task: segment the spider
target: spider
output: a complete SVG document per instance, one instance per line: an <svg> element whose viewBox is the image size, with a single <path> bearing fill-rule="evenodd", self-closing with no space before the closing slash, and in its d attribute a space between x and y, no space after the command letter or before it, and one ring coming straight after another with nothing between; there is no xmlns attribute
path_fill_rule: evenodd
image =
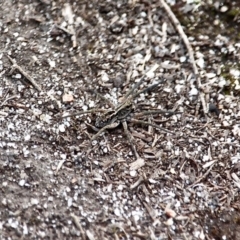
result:
<svg viewBox="0 0 240 240"><path fill-rule="evenodd" d="M106 111L98 117L96 118L95 122L95 126L91 126L97 133L90 138L90 144L100 136L104 132L109 129L113 129L117 127L122 124L124 132L127 137L128 141L130 144L134 155L136 159L139 159L140 157L133 142L133 137L129 131L128 128L127 122L138 124L151 126L155 128L171 134L175 134L174 133L155 124L141 120L137 119L147 115L166 114L171 115L179 113L174 111L167 111L156 109L158 110L151 110L145 111L138 113L135 112L135 107L133 101L136 97L142 93L150 91L165 81L163 80L151 85L146 88L142 90L138 90L139 86L141 85L148 73L153 72L158 68L158 65L154 65L149 71L145 73L137 83L132 86L132 87L126 94L123 98L122 102L116 106L115 106L107 99L95 91L93 89L92 91L105 101L108 101L113 108L113 109ZM99 112L103 112L103 109L90 109L92 110L78 112L70 115L64 116L64 118L74 116L80 115L88 113ZM91 147L89 144L86 156L92 151Z"/></svg>

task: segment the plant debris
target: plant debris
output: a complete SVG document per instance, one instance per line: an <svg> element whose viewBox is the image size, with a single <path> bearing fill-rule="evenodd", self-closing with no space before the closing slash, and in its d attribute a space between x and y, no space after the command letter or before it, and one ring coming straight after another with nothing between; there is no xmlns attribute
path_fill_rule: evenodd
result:
<svg viewBox="0 0 240 240"><path fill-rule="evenodd" d="M154 1L119 0L115 1L76 1L20 0L16 1L4 1L0 6L1 51L0 56L0 106L1 136L0 147L1 197L0 206L0 233L1 239L161 239L239 239L240 233L239 223L240 151L240 136L239 63L240 59L239 14L240 4L236 1ZM133 90L133 86L137 86L138 95Z"/></svg>

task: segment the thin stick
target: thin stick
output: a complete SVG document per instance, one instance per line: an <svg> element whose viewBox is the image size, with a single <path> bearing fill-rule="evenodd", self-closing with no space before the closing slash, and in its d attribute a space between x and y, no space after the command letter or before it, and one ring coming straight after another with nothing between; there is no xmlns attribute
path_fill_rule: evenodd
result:
<svg viewBox="0 0 240 240"><path fill-rule="evenodd" d="M79 224L79 219L78 218L75 214L71 213L70 215L73 220L74 223L78 229L79 229L82 236L82 239L85 240L86 240L86 236L80 223Z"/></svg>
<svg viewBox="0 0 240 240"><path fill-rule="evenodd" d="M14 99L18 97L16 96L11 96L13 97L6 98L0 105L1 106L2 106L8 101L12 99Z"/></svg>
<svg viewBox="0 0 240 240"><path fill-rule="evenodd" d="M192 184L186 188L192 188L194 186L207 176L211 171L214 165L213 163L206 172L198 179Z"/></svg>
<svg viewBox="0 0 240 240"><path fill-rule="evenodd" d="M81 111L71 114L64 116L60 117L63 118L65 118L75 116L82 115L88 113L102 112L106 112L106 110L102 109L90 109L92 110Z"/></svg>
<svg viewBox="0 0 240 240"><path fill-rule="evenodd" d="M197 82L198 88L200 91L200 98L204 112L206 119L207 117L207 112L208 112L206 103L204 98L204 94L202 91L202 87L201 80L199 74L198 68L197 68L193 52L193 49L189 41L187 36L183 30L183 29L179 21L174 14L171 9L168 5L164 0L160 0L161 3L163 7L167 13L173 24L178 32L184 43L187 49L192 66Z"/></svg>
<svg viewBox="0 0 240 240"><path fill-rule="evenodd" d="M13 65L12 64L12 68L10 72L11 75L16 68L26 79L28 79L29 82L40 92L41 92L41 89L32 77L21 67L17 64L15 59L12 59L11 57L7 55L8 59L10 60Z"/></svg>
<svg viewBox="0 0 240 240"><path fill-rule="evenodd" d="M126 121L122 121L122 124L124 129L125 135L126 135L130 145L131 145L131 147L136 159L139 159L140 157L138 153L134 144L133 143L132 138L133 138L129 131L128 130L127 124Z"/></svg>

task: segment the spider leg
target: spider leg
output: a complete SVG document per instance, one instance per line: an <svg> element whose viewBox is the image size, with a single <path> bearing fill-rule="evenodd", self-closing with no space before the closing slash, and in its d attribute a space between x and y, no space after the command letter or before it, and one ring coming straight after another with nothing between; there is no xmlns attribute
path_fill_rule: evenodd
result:
<svg viewBox="0 0 240 240"><path fill-rule="evenodd" d="M106 112L106 110L100 109L91 109L89 110L76 112L76 113L66 115L61 117L61 118L65 118L75 116L82 115L88 113L102 112Z"/></svg>
<svg viewBox="0 0 240 240"><path fill-rule="evenodd" d="M130 119L130 122L138 124L140 124L154 127L155 128L163 131L167 133L169 133L175 135L175 133L170 131L155 124L150 123L148 122L135 119Z"/></svg>
<svg viewBox="0 0 240 240"><path fill-rule="evenodd" d="M183 112L177 112L165 110L150 110L148 111L144 111L140 113L135 113L134 116L138 117L136 118L148 115L161 114L166 114L167 116L171 116L175 114L179 114Z"/></svg>
<svg viewBox="0 0 240 240"><path fill-rule="evenodd" d="M145 78L148 73L153 72L158 68L158 65L154 65L149 71L145 72L138 82L135 84L133 86L129 91L130 92L127 92L125 96L124 97L123 103L124 102L125 102L130 95L133 94L134 91L139 88L140 84L141 85Z"/></svg>
<svg viewBox="0 0 240 240"><path fill-rule="evenodd" d="M161 80L163 81L159 81L158 83L153 84L148 87L141 90L135 93L132 97L133 99L142 93L144 93L152 90L156 87L164 82L164 80Z"/></svg>
<svg viewBox="0 0 240 240"><path fill-rule="evenodd" d="M117 121L115 122L114 122L110 124L105 126L98 131L91 139L91 141L93 141L97 139L101 134L102 133L106 130L108 129L112 129L117 127L120 123L121 122Z"/></svg>
<svg viewBox="0 0 240 240"><path fill-rule="evenodd" d="M131 146L131 147L136 159L139 159L140 157L138 153L137 152L135 145L133 143L133 137L129 131L128 130L127 124L125 120L124 120L122 121L121 121L123 126L125 135L126 135Z"/></svg>
<svg viewBox="0 0 240 240"><path fill-rule="evenodd" d="M131 101L125 101L125 102L117 107L116 110L118 112L130 105L131 105Z"/></svg>
<svg viewBox="0 0 240 240"><path fill-rule="evenodd" d="M100 129L88 123L85 123L86 125L90 127L93 131L98 132Z"/></svg>
<svg viewBox="0 0 240 240"><path fill-rule="evenodd" d="M131 91L128 91L124 97L124 100L122 101L126 101L127 98L137 89L138 89L138 88L141 84L145 78L145 75L144 75L140 78L139 82L138 82L135 84L133 86L130 90Z"/></svg>
<svg viewBox="0 0 240 240"><path fill-rule="evenodd" d="M113 102L105 97L101 94L99 93L94 89L88 89L89 91L95 94L97 95L95 96L97 96L105 102L109 104L112 108L115 108L116 107L114 103L113 105Z"/></svg>
<svg viewBox="0 0 240 240"><path fill-rule="evenodd" d="M90 145L88 145L87 155L91 152L92 148L91 150L91 145L92 141L96 140L105 130L110 129L116 128L120 123L121 122L117 121L112 123L108 125L107 125L102 128L92 137L90 141Z"/></svg>

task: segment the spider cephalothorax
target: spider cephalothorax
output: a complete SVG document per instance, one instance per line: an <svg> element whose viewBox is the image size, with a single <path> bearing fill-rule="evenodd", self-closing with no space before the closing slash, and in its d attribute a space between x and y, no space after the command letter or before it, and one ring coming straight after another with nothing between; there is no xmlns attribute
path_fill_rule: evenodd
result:
<svg viewBox="0 0 240 240"><path fill-rule="evenodd" d="M103 114L96 119L95 126L98 128L102 128L114 122L123 120L128 118L130 115L134 110L134 106L131 101L128 101L124 103L126 104L121 104L114 110L110 110L104 114Z"/></svg>

